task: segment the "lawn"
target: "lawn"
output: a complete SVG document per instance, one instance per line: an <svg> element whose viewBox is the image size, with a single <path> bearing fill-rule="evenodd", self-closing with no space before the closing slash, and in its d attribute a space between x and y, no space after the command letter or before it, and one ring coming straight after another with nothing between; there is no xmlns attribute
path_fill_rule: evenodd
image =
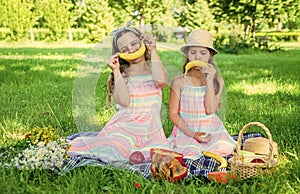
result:
<svg viewBox="0 0 300 194"><path fill-rule="evenodd" d="M230 134L237 134L244 125L252 121L262 122L270 131L279 148L279 164L272 175L259 177L243 181L232 182L228 185L224 185L208 182L203 177L195 177L175 184L164 181L149 180L137 175L129 173L125 170L94 167L90 166L79 168L62 175L46 170L41 170L30 172L23 170L0 168L0 193L300 193L300 187L300 146L299 142L300 132L299 122L300 114L300 58L300 49L295 48L272 53L254 52L238 55L219 54L215 57L225 81L226 97L226 117L224 123ZM110 70L104 65L110 51L100 45L62 47L42 45L38 47L28 46L24 47L15 45L11 46L1 45L0 52L0 135L0 162L3 163L13 156L7 150L15 145L17 141L24 137L25 133L30 129L37 127L53 126L62 137L79 131L96 130L107 122L114 112L113 108L106 106L107 93L106 88L106 83ZM160 50L161 57L169 74L169 82L174 75L181 73L182 55L177 51L166 47ZM172 125L168 117L168 102L169 86L163 90L163 101L162 118L166 135L170 134ZM248 130L262 132L260 128L253 127ZM133 185L137 182L142 186L138 189ZM86 117L92 119L87 122ZM91 107L86 107L88 102Z"/></svg>

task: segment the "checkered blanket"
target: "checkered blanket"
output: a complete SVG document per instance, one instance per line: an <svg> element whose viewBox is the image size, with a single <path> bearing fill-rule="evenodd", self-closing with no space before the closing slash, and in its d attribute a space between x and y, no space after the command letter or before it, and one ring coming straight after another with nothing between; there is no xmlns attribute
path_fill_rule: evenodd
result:
<svg viewBox="0 0 300 194"><path fill-rule="evenodd" d="M97 159L86 158L82 156L75 156L70 158L66 161L61 169L53 169L59 174L63 174L68 172L78 167L89 165L97 166L102 167L108 167L126 169L130 172L141 175L146 178L151 178L151 173L150 168L151 166L151 162L141 163L143 164L137 164L133 165L129 164L129 161L118 161L107 163ZM209 172L215 171L220 164L219 162L212 158L202 156L196 160L186 159L182 159L187 165L188 169L188 173L184 179L197 175L201 175L207 177ZM264 136L260 133L255 132L253 133L244 133L242 139L242 147L245 140L249 138L260 137ZM237 141L238 135L231 136ZM233 156L230 155L225 157L227 160ZM225 170L225 168L221 170Z"/></svg>

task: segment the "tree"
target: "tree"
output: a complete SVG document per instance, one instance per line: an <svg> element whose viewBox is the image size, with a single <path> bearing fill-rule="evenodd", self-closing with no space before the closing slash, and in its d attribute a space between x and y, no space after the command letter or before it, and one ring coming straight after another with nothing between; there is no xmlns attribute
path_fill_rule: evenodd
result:
<svg viewBox="0 0 300 194"><path fill-rule="evenodd" d="M229 22L233 21L244 26L245 37L248 38L249 34L253 38L255 38L255 34L259 20L260 21L270 24L281 17L280 13L282 9L282 0L210 0L210 7L214 9L214 14L217 21L222 21L225 17Z"/></svg>
<svg viewBox="0 0 300 194"><path fill-rule="evenodd" d="M129 16L133 19L138 21L139 26L144 26L145 23L153 25L159 25L169 27L176 25L176 21L173 16L173 9L174 7L179 5L177 0L135 0L131 1L125 0L109 0L110 6L117 8L121 8L126 11Z"/></svg>
<svg viewBox="0 0 300 194"><path fill-rule="evenodd" d="M289 30L299 29L300 27L300 1L298 0L285 0L287 1L283 1L283 6L282 12L284 13L280 14L283 16L282 21L283 22L285 22Z"/></svg>
<svg viewBox="0 0 300 194"><path fill-rule="evenodd" d="M201 28L210 31L214 29L215 24L214 17L212 14L207 2L205 1L199 0L195 0L197 1L186 2L185 7L185 8L181 14L180 22L181 22L183 26L187 26L191 31L197 28Z"/></svg>
<svg viewBox="0 0 300 194"><path fill-rule="evenodd" d="M34 2L35 7L36 11L39 15L39 16L45 20L46 27L48 28L50 32L50 36L52 40L57 40L62 38L67 35L67 30L71 25L72 27L72 15L73 13L69 10L73 7L72 3L67 1L65 2L61 0L39 0Z"/></svg>
<svg viewBox="0 0 300 194"><path fill-rule="evenodd" d="M23 38L27 35L29 36L29 31L30 27L32 27L36 21L34 15L32 11L33 5L31 2L22 1L18 0L5 0L0 3L1 7L1 19L2 27L5 27L10 29L10 36L12 40L19 40Z"/></svg>
<svg viewBox="0 0 300 194"><path fill-rule="evenodd" d="M125 10L121 4L115 3L115 1L113 1L109 0L109 7L111 7L112 12L115 23L115 27L122 27L126 25L127 23L133 19L129 12L126 9Z"/></svg>
<svg viewBox="0 0 300 194"><path fill-rule="evenodd" d="M86 10L83 16L84 22L85 22L89 32L88 38L90 42L97 42L101 41L113 30L114 26L114 19L107 1L105 0L87 0L86 3Z"/></svg>

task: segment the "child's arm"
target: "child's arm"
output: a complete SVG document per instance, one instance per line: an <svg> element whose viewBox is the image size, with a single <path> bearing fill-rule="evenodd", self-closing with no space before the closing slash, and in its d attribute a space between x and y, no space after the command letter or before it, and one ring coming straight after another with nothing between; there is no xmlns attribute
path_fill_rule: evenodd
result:
<svg viewBox="0 0 300 194"><path fill-rule="evenodd" d="M115 54L109 59L107 63L109 67L113 70L114 82L113 98L116 103L122 105L120 106L128 107L130 103L130 99L129 92L127 85L120 71L120 65L118 61L118 54Z"/></svg>
<svg viewBox="0 0 300 194"><path fill-rule="evenodd" d="M170 92L169 105L170 119L176 127L180 129L186 136L193 138L199 142L200 143L207 142L211 140L211 134L209 134L205 137L203 137L207 134L203 132L195 132L191 131L180 116L179 114L180 102L180 96L181 88L183 84L181 77L174 78L171 84Z"/></svg>
<svg viewBox="0 0 300 194"><path fill-rule="evenodd" d="M220 99L224 85L224 82L222 78L218 78L218 80L220 87L218 88L220 88L217 94L215 94L214 84L213 82L216 71L215 67L210 64L209 64L208 68L207 68L205 73L207 73L206 82L207 89L205 99L205 105L206 113L209 114L213 114L219 108L220 100Z"/></svg>
<svg viewBox="0 0 300 194"><path fill-rule="evenodd" d="M167 85L168 81L167 73L161 61L156 48L156 42L155 38L145 34L141 35L141 37L144 42L145 46L147 47L150 52L151 56L151 70L156 86L162 89L163 88Z"/></svg>

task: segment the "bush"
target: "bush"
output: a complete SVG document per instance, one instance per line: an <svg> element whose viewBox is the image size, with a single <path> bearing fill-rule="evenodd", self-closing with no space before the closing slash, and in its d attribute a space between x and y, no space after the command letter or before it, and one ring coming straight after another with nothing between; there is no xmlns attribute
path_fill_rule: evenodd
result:
<svg viewBox="0 0 300 194"><path fill-rule="evenodd" d="M45 40L49 37L50 37L50 33L49 29L45 28L37 28L33 29L34 36L34 40L36 41L40 41Z"/></svg>
<svg viewBox="0 0 300 194"><path fill-rule="evenodd" d="M222 34L222 35L217 36L215 40L216 49L222 52L226 53L237 54L242 50L246 49L251 48L251 44L250 44L239 35L226 34Z"/></svg>
<svg viewBox="0 0 300 194"><path fill-rule="evenodd" d="M79 28L77 29L71 29L72 33L73 41L80 41L86 39L88 35L88 30L84 28Z"/></svg>
<svg viewBox="0 0 300 194"><path fill-rule="evenodd" d="M300 41L300 31L295 31L293 32L258 32L256 35L257 38L262 37L266 37L266 36L270 37L272 41L276 42L280 41L287 42L296 41Z"/></svg>
<svg viewBox="0 0 300 194"><path fill-rule="evenodd" d="M223 34L218 36L217 36L215 41L216 49L220 51L225 53L236 54L247 52L250 49L265 51L270 52L281 50L281 47L277 45L273 40L272 42L272 38L268 36L257 36L255 40L251 39L247 40L243 39L240 35L228 34Z"/></svg>
<svg viewBox="0 0 300 194"><path fill-rule="evenodd" d="M0 28L0 40L6 40L10 33L10 29L6 28Z"/></svg>
<svg viewBox="0 0 300 194"><path fill-rule="evenodd" d="M51 34L49 29L47 28L33 28L34 38L35 41L43 41L49 39ZM80 41L86 39L88 32L88 30L83 28L80 28L76 29L71 29L72 33L72 40L75 41ZM6 28L0 28L0 41L7 40L11 33L10 29ZM26 36L25 38L29 40L30 38L30 34L29 30L27 34L26 32ZM67 31L65 37L68 37Z"/></svg>

